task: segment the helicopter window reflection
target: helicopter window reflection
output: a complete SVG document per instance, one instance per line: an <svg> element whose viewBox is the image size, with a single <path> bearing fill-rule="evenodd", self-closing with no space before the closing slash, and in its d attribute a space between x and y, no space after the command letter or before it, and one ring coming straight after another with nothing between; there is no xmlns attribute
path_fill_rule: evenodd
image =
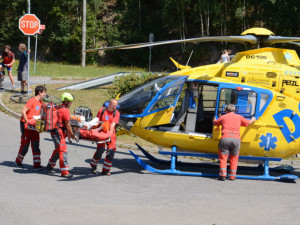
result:
<svg viewBox="0 0 300 225"><path fill-rule="evenodd" d="M149 110L150 112L155 110L160 109L167 107L170 107L174 102L182 88L182 81L180 80L181 81L176 81L171 87L167 89L161 94L156 102L150 110Z"/></svg>
<svg viewBox="0 0 300 225"><path fill-rule="evenodd" d="M223 88L225 89L221 89L220 96L218 112L218 114L224 114L225 112L225 106L229 104L234 104L236 107L236 113L241 115L245 117L252 117L255 113L255 109L257 98L257 93L252 91L242 90L231 89L227 89Z"/></svg>
<svg viewBox="0 0 300 225"><path fill-rule="evenodd" d="M170 82L181 78L178 76L167 76L160 78L153 81L140 87L128 94L122 97L118 101L120 108L122 114L130 114L132 115L141 114L152 99L161 89L163 87Z"/></svg>

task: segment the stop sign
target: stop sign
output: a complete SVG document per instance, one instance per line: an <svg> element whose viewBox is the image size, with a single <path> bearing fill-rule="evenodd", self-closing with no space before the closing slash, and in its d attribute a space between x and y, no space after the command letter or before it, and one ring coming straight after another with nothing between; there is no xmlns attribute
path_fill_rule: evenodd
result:
<svg viewBox="0 0 300 225"><path fill-rule="evenodd" d="M19 21L19 29L26 35L33 35L39 31L40 27L40 21L37 17L36 15L32 14L26 14L20 18Z"/></svg>

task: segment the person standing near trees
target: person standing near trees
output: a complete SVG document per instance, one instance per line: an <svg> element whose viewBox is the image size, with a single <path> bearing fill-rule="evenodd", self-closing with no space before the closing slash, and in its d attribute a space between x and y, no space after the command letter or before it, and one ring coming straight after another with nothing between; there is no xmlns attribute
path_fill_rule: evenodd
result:
<svg viewBox="0 0 300 225"><path fill-rule="evenodd" d="M25 93L25 84L27 87L28 71L28 52L30 52L30 50L27 51L27 48L25 44L24 43L20 43L18 48L19 48L20 53L21 51L20 56L19 65L17 70L18 72L18 81L22 82L21 83L21 92L22 94ZM30 92L30 87L29 90Z"/></svg>
<svg viewBox="0 0 300 225"><path fill-rule="evenodd" d="M4 48L4 52L3 50L1 57L0 55L0 59L4 59L3 60L0 64L0 70L4 69L6 68L12 84L12 89L13 89L17 88L15 86L14 80L12 76L12 66L15 62L15 56L13 52L11 51L11 47L10 45L6 45Z"/></svg>
<svg viewBox="0 0 300 225"><path fill-rule="evenodd" d="M229 57L228 52L225 48L225 50L223 50L223 54L221 55L220 62L222 63L226 63L230 62L230 58Z"/></svg>
<svg viewBox="0 0 300 225"><path fill-rule="evenodd" d="M238 164L239 153L240 147L240 127L243 126L245 127L255 122L257 118L253 117L249 121L240 115L234 113L235 111L235 106L232 104L225 106L226 114L219 117L217 121L215 117L213 119L213 124L216 126L222 126L222 136L218 146L219 148L219 159L220 163L219 180L225 181L227 174L227 163L228 155L230 155L230 165L229 180L236 180L236 175Z"/></svg>

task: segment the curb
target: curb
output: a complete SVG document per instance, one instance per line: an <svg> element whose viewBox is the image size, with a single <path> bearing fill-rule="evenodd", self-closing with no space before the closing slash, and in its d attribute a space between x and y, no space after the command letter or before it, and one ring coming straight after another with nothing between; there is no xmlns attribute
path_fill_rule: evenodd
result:
<svg viewBox="0 0 300 225"><path fill-rule="evenodd" d="M4 103L2 101L2 93L4 92L1 92L0 95L0 111L4 111L3 112L12 116L18 119L22 118L21 117L21 114L19 114L6 107Z"/></svg>

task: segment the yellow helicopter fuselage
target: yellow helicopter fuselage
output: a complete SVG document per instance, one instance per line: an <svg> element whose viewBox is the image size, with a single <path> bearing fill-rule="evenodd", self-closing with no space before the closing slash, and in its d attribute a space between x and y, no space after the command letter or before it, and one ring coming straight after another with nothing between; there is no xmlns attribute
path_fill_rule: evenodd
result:
<svg viewBox="0 0 300 225"><path fill-rule="evenodd" d="M175 146L179 149L189 151L211 153L218 154L218 145L221 135L221 127L212 126L212 116L219 116L222 106L231 103L233 94L229 100L223 92L241 90L245 92L248 90L248 94L243 94L235 100L240 107L244 104L248 111L248 116L255 116L257 120L254 124L240 128L241 144L240 156L251 156L285 158L300 152L300 107L299 103L300 95L299 79L300 75L300 62L296 52L292 50L269 48L263 48L237 53L230 63L222 63L191 68L185 68L170 75L187 76L186 84L190 86L197 86L198 90L192 88L190 92L195 94L193 98L197 107L201 103L213 104L213 110L209 111L202 110L202 119L206 123L198 123L199 112L194 113L194 122L197 128L190 130L185 130L184 126L188 123L187 116L178 129L170 122L176 115L176 107L180 107L178 103L159 111L150 113L151 107L142 116L138 116L130 130L134 134L152 143L165 147ZM151 105L159 105L159 98L163 99L168 94L162 93ZM210 90L209 85L215 90L214 99L208 99ZM200 85L202 87L200 99ZM170 93L174 89L170 88ZM234 95L239 95L237 91ZM251 103L254 99L255 103Z"/></svg>

